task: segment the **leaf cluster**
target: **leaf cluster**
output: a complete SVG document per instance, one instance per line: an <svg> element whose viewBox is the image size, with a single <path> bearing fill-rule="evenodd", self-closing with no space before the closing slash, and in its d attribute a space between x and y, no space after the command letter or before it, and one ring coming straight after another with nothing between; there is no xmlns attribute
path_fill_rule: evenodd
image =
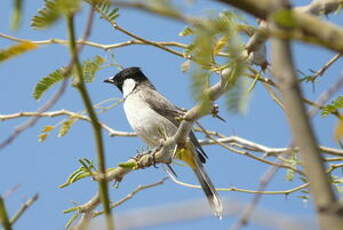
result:
<svg viewBox="0 0 343 230"><path fill-rule="evenodd" d="M94 8L101 16L101 18L105 19L107 21L112 24L115 23L115 19L119 16L118 10L119 12L119 8L114 8L109 1L105 0L100 1L88 0L84 0L88 3L91 4Z"/></svg>
<svg viewBox="0 0 343 230"><path fill-rule="evenodd" d="M94 163L91 161L85 158L81 159L79 161L82 166L74 171L67 179L66 182L59 186L61 188L63 188L72 184L79 180L92 175L92 170L95 170Z"/></svg>
<svg viewBox="0 0 343 230"><path fill-rule="evenodd" d="M23 42L21 42L6 49L0 49L0 63L17 56L22 54L26 52L34 49L38 47L37 45L31 42L27 41Z"/></svg>
<svg viewBox="0 0 343 230"><path fill-rule="evenodd" d="M80 6L80 0L72 0L74 1L66 0L45 0L44 3L44 7L38 11L37 15L33 16L31 24L32 28L37 29L44 29L49 27L59 20L62 16L67 15L73 14L79 10Z"/></svg>
<svg viewBox="0 0 343 230"><path fill-rule="evenodd" d="M205 102L209 100L204 93L204 90L209 84L210 77L212 72L220 72L225 69L229 70L223 76L227 82L226 89L226 99L228 111L236 113L243 111L248 100L247 80L240 79L247 66L247 62L243 59L244 47L239 32L238 25L241 19L234 13L229 11L224 11L217 17L206 20L199 24L192 27L187 27L178 35L182 36L193 36L193 41L187 48L184 55L193 61L192 70L192 76L193 94L196 100ZM186 67L184 63L182 67L185 71Z"/></svg>
<svg viewBox="0 0 343 230"><path fill-rule="evenodd" d="M49 74L45 77L42 78L35 86L33 92L33 96L36 100L40 99L45 92L57 83L70 76L71 75L75 76L75 70L71 71L71 74L66 75L66 68L62 67ZM94 57L84 61L82 65L83 74L85 82L89 83L93 81L97 72L103 68L106 61L107 60L97 55Z"/></svg>
<svg viewBox="0 0 343 230"><path fill-rule="evenodd" d="M326 116L330 114L336 113L338 110L343 108L343 96L339 96L329 104L325 105L321 110L321 114L322 116Z"/></svg>

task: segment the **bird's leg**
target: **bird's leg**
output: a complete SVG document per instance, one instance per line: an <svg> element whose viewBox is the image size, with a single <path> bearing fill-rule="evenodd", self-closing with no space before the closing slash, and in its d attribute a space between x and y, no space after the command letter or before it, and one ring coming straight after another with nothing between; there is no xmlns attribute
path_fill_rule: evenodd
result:
<svg viewBox="0 0 343 230"><path fill-rule="evenodd" d="M163 145L162 143L152 152L152 156L153 166L154 168L158 168L156 165L157 161L156 160L156 156L155 156L159 151L161 149Z"/></svg>
<svg viewBox="0 0 343 230"><path fill-rule="evenodd" d="M212 110L211 113L212 116L221 120L224 122L226 122L225 119L222 118L219 114L219 106L217 104L213 104Z"/></svg>

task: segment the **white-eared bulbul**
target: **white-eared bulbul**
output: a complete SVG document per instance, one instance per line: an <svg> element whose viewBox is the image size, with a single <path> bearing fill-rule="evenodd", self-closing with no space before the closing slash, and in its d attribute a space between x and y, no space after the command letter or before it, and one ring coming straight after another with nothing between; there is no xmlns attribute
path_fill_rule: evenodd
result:
<svg viewBox="0 0 343 230"><path fill-rule="evenodd" d="M185 112L170 102L163 96L161 95L138 67L130 67L121 71L114 76L104 81L114 85L122 92L124 99L124 110L128 121L139 137L147 144L151 147L155 147L159 146L166 136L170 137L175 134L180 123L180 119ZM222 217L223 209L221 200L214 187L203 166L206 160L207 156L203 149L199 143L193 132L190 132L185 148L176 152L176 158L186 162L192 169L196 175L207 198L212 209L217 217Z"/></svg>

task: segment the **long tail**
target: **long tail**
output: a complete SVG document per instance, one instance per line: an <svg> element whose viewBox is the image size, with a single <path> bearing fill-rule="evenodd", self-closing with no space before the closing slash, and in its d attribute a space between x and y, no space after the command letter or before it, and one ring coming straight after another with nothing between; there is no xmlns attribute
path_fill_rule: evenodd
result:
<svg viewBox="0 0 343 230"><path fill-rule="evenodd" d="M208 200L210 206L214 212L215 215L220 219L222 219L223 213L223 208L221 199L214 187L211 181L204 168L201 164L200 162L195 162L195 167L192 167L193 170Z"/></svg>

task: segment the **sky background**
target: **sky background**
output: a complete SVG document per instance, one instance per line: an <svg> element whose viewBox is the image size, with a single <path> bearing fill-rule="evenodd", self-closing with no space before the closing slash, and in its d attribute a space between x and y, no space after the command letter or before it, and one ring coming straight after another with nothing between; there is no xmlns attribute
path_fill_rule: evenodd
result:
<svg viewBox="0 0 343 230"><path fill-rule="evenodd" d="M62 213L63 210L73 206L73 202L84 203L94 195L97 189L97 184L89 179L82 180L64 189L58 188L74 170L80 166L78 159L85 158L95 161L93 136L90 124L79 120L65 137L59 138L54 130L44 143L37 142L40 131L45 125L55 125L65 117L41 118L36 125L19 136L14 143L0 151L0 194L4 194L17 185L21 186L5 199L10 215L14 214L21 204L36 193L40 195L39 199L20 219L15 225L15 229L42 229L61 230L70 216ZM40 79L69 62L69 55L67 47L59 45L47 45L0 64L0 114L9 114L24 111L36 111L57 90L58 86L48 91L38 102L31 96L34 86ZM243 115L234 115L226 112L224 100L218 100L222 116L226 119L227 123L208 117L201 119L202 125L227 135L236 135L272 147L286 147L291 141L286 119L279 107L272 100L261 84L257 84L251 98L247 112ZM185 60L153 47L136 45L112 50L117 62L126 67L139 66L161 92L174 103L181 107L190 108L195 104L190 91L190 74L180 72L180 66ZM204 148L209 156L206 168L217 187L236 187L256 190L263 175L269 166L214 146L209 146ZM120 9L119 25L148 40L189 42L189 38L179 37L178 33L183 30L185 24L134 10ZM164 185L140 192L132 199L114 210L118 214L143 208L204 198L202 191L179 186L168 180ZM22 28L16 32L10 29L10 21L12 1L6 0L0 2L0 32L22 38L33 40L43 40L53 38L66 39L66 27L63 20L47 30L38 31L30 28L30 21L32 17L42 5L43 1L35 1L25 2ZM304 202L298 197L302 193L295 193L286 197L282 195L265 195L258 206L272 212L282 213L301 219L313 221L313 208L310 202ZM132 156L145 145L137 137L110 137L104 132L107 166L113 167ZM310 73L309 69L317 70L336 54L325 49L293 42L293 49L297 68L306 73ZM118 189L111 188L110 192L112 200L118 200L135 189L139 185L150 184L163 178L165 174L161 167L157 169L151 168L130 173L123 181ZM237 220L238 212L236 216L227 216L221 221L212 216L198 220L160 226L148 229L226 229ZM118 69L111 67L98 72L94 82L87 85L93 104L112 97L121 97L119 91L109 85L103 84L103 80L116 73ZM97 16L89 40L105 44L117 43L131 39L112 28L110 24ZM305 95L312 101L324 90L337 80L342 72L343 59L335 63L318 82L314 91L309 84L305 89ZM333 140L333 131L336 121L331 117L322 118L318 116L313 119L314 128L320 144L337 148ZM99 115L100 120L116 130L131 131L123 112L122 106L120 105L107 112ZM79 93L70 85L61 99L50 111L64 109L76 112L84 110ZM228 8L224 5L211 1L197 0L194 5L186 4L185 13L202 16ZM267 190L281 190L295 187L302 183L297 178L294 182L285 181L285 171L281 169L269 186ZM26 118L5 121L0 123L0 141L4 140L16 126L24 122ZM221 192L222 197L248 204L254 195L234 192ZM85 47L80 56L82 60L98 55L108 57L109 53L97 48ZM180 180L195 183L194 177L189 169L175 166ZM78 36L83 32L88 10L86 6L79 14L76 21ZM343 15L329 15L328 20L343 26ZM0 50L16 43L0 37ZM254 225L248 225L245 230L258 230L266 228ZM309 1L297 1L297 5L309 4Z"/></svg>

